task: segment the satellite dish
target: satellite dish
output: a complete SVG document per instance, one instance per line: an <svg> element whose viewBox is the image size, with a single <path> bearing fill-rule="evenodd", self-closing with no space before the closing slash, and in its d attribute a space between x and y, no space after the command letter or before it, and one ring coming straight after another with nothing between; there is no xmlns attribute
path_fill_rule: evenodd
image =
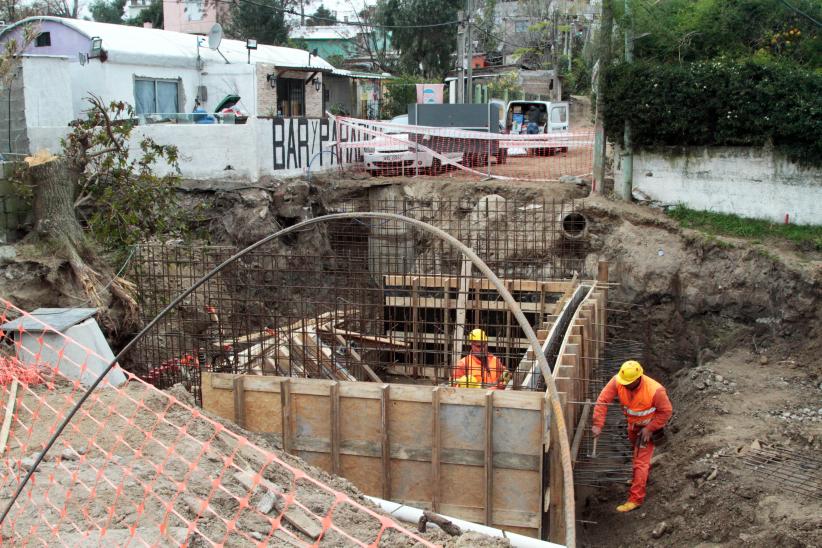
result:
<svg viewBox="0 0 822 548"><path fill-rule="evenodd" d="M80 65L83 66L87 63L88 59L86 54L82 52L78 52L78 57Z"/></svg>
<svg viewBox="0 0 822 548"><path fill-rule="evenodd" d="M208 44L210 49L215 50L219 48L223 35L223 29L219 23L215 23L211 29L208 36Z"/></svg>

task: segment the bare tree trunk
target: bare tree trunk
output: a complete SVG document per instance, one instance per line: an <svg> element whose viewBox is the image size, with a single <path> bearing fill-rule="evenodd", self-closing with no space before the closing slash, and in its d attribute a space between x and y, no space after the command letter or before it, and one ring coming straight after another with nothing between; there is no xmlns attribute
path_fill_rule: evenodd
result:
<svg viewBox="0 0 822 548"><path fill-rule="evenodd" d="M74 212L74 197L76 186L76 177L71 177L65 161L59 157L41 158L35 158L30 164L27 176L28 181L35 190L33 209L35 220L35 231L40 238L57 238L65 240L73 246L81 248L85 247L85 236Z"/></svg>
<svg viewBox="0 0 822 548"><path fill-rule="evenodd" d="M130 282L115 276L104 286L104 277L91 266L102 262L88 240L75 215L74 197L80 175L62 158L53 156L35 156L28 159L29 167L26 177L28 182L34 189L33 211L35 220L32 236L43 242L50 243L61 256L67 261L78 284L85 294L90 305L100 309L100 321L111 331L117 331L117 325L109 313L109 299L105 297L106 291L110 291L113 301L110 305L121 305L124 313L123 325L137 325L137 303L132 295L134 287Z"/></svg>

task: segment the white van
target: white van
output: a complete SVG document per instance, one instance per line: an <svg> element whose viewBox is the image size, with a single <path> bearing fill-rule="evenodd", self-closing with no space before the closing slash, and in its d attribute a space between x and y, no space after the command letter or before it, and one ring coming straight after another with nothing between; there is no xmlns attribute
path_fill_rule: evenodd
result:
<svg viewBox="0 0 822 548"><path fill-rule="evenodd" d="M545 134L569 130L569 102L555 102L520 100L508 101L506 109L505 124L506 132L514 135L527 134L529 122L529 112L532 106L536 108L539 113L538 134ZM543 155L550 155L560 152L567 152L567 147L532 148L534 154Z"/></svg>

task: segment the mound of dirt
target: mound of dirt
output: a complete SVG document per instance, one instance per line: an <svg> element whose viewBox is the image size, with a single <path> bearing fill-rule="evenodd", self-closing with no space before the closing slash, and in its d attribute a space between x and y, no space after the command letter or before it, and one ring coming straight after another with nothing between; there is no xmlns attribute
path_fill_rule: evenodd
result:
<svg viewBox="0 0 822 548"><path fill-rule="evenodd" d="M280 451L270 439L241 430L235 425L194 409L192 398L179 384L169 391L183 406L146 384L134 380L119 390L101 389L85 405L36 472L24 497L20 498L1 531L5 541L20 542L22 534L44 542L120 545L138 539L157 546L187 545L204 546L220 541L231 546L254 546L254 539L284 546L311 540L304 529L320 530L320 518L338 528L325 530L319 546L350 546L352 538L366 543L373 542L383 525L379 518L347 503L340 503L339 495L311 480L316 480L379 514L384 514L345 479L332 476ZM3 469L0 496L8 499L22 472L33 465L37 451L49 436L52 427L78 396L75 385L59 380L50 388L44 385L21 389L8 449L0 465ZM509 546L508 541L469 533L452 538L433 528L421 537L446 546ZM386 529L380 546L410 547L419 543L393 529ZM290 496L301 506L288 502L290 509L278 526L293 536L272 536L272 518ZM306 474L307 478L266 457L265 450ZM241 435L240 439L224 435L227 429ZM278 489L285 498L270 498ZM255 445L242 444L243 436ZM269 496L268 510L261 510ZM413 530L414 524L403 524Z"/></svg>

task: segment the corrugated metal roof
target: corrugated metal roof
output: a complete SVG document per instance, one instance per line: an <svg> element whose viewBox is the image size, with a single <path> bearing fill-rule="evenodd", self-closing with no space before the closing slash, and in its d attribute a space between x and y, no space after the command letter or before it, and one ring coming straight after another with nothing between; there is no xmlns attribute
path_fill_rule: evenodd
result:
<svg viewBox="0 0 822 548"><path fill-rule="evenodd" d="M69 328L86 320L97 312L97 308L39 308L30 313L32 317L25 316L1 325L0 329L11 332L18 331L21 329L21 323L23 331L38 333L48 329L42 325L45 324L55 331L63 332Z"/></svg>
<svg viewBox="0 0 822 548"><path fill-rule="evenodd" d="M289 33L290 38L297 38L309 40L349 40L355 38L359 32L359 27L351 25L332 25L328 26L302 26L294 27Z"/></svg>
<svg viewBox="0 0 822 548"><path fill-rule="evenodd" d="M55 17L42 16L26 18L4 29L0 34L0 38L17 28L32 22L49 21L64 25L89 38L100 37L110 62L139 65L195 67L198 56L207 62L226 63L219 53L208 48L207 40L202 36L162 30ZM309 52L299 49L259 44L258 49L251 52L251 63L267 63L280 67L329 71L334 67L320 57L309 57ZM223 39L219 49L230 63L245 64L249 58L245 41ZM199 40L201 47L196 47Z"/></svg>

